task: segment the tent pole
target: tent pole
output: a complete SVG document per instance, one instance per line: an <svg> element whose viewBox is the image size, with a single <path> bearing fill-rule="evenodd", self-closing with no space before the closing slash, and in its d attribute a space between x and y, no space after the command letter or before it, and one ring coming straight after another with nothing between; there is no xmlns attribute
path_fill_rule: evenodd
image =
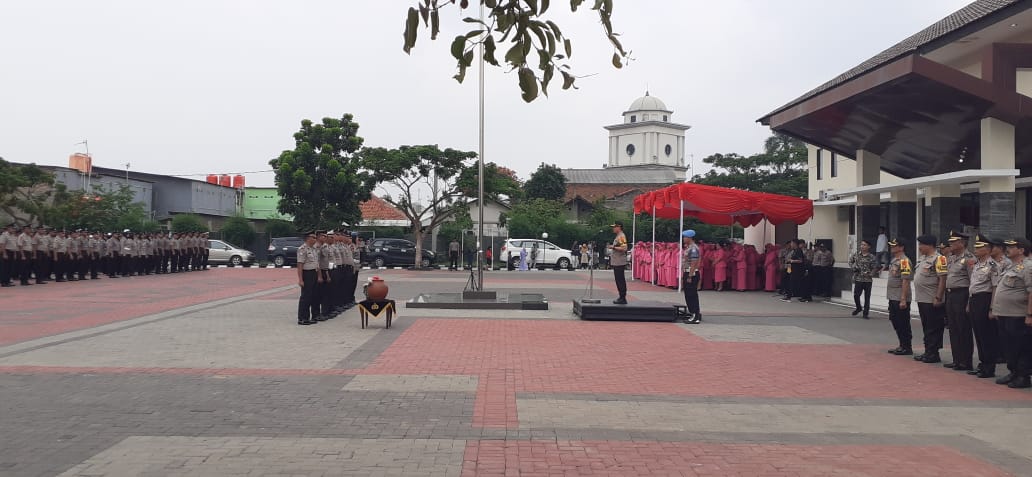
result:
<svg viewBox="0 0 1032 477"><path fill-rule="evenodd" d="M636 220L637 212L633 210L633 205L632 207L632 237L631 242L632 246L631 250L633 250L633 247L636 243ZM632 271L631 280L632 282L635 281L635 270L637 261L632 252L631 257L631 273Z"/></svg>
<svg viewBox="0 0 1032 477"><path fill-rule="evenodd" d="M677 277L678 287L678 291L682 292L682 277L684 272L682 269L682 259L684 250L682 237L678 237L679 253L677 262L678 264L678 273ZM683 234L684 228L684 219L683 215L684 209L684 200L680 200L680 220L679 229Z"/></svg>
<svg viewBox="0 0 1032 477"><path fill-rule="evenodd" d="M652 255L651 266L652 269L651 274L651 282L654 286L656 282L655 269L656 271L655 261L656 243L655 230L657 217L655 216L656 212L656 207L653 203L652 218L652 240L651 251Z"/></svg>

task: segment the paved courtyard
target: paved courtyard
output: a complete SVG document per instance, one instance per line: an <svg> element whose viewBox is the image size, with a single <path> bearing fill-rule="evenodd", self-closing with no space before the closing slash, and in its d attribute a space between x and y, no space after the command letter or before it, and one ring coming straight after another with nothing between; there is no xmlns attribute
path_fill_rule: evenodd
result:
<svg viewBox="0 0 1032 477"><path fill-rule="evenodd" d="M552 309L520 312L401 309L390 331L377 318L363 331L355 309L318 326L295 326L297 287L292 269L221 269L177 275L0 289L0 476L219 476L226 475L493 476L638 476L1032 476L1032 394L884 352L897 344L885 315L861 321L846 309L823 303L782 303L766 293L703 292L703 324L581 322L572 315L571 300L585 295L586 272L488 272L487 287L501 291L545 293ZM422 292L460 291L467 277L460 272L381 271L399 302ZM677 292L634 282L629 299L680 302ZM594 294L609 299L616 297L608 274L602 271Z"/></svg>

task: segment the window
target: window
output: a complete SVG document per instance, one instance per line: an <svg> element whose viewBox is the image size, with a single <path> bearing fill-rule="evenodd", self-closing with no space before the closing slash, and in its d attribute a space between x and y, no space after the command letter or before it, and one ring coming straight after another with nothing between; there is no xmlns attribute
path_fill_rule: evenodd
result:
<svg viewBox="0 0 1032 477"><path fill-rule="evenodd" d="M831 154L830 173L831 178L837 177L837 168L838 170L837 163L838 163L837 154L833 153Z"/></svg>
<svg viewBox="0 0 1032 477"><path fill-rule="evenodd" d="M632 144L628 144L626 148L626 152L628 156L633 156L635 153L636 147Z"/></svg>
<svg viewBox="0 0 1032 477"><path fill-rule="evenodd" d="M664 122L668 122L668 117L667 115L663 115L662 117L662 121Z"/></svg>
<svg viewBox="0 0 1032 477"><path fill-rule="evenodd" d="M668 144L668 145L665 146L664 151L666 155L666 156L670 156L672 152L672 146Z"/></svg>
<svg viewBox="0 0 1032 477"><path fill-rule="evenodd" d="M637 121L637 119L636 115L632 115L630 118L630 122L632 123L636 123Z"/></svg>
<svg viewBox="0 0 1032 477"><path fill-rule="evenodd" d="M823 150L818 148L816 155L816 176L817 180L821 180L823 175Z"/></svg>

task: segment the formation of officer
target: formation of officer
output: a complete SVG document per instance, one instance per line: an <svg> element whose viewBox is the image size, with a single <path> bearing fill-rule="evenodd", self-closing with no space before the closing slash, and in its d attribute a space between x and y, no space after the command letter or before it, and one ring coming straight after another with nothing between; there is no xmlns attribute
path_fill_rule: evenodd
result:
<svg viewBox="0 0 1032 477"><path fill-rule="evenodd" d="M309 325L328 320L353 307L356 303L355 296L359 274L358 257L359 250L354 235L346 232L339 234L333 232L315 231L305 235L305 242L297 250L297 264L298 284L301 290L298 307L297 321L298 325Z"/></svg>
<svg viewBox="0 0 1032 477"><path fill-rule="evenodd" d="M0 287L12 287L15 279L23 286L56 282L67 282L101 278L101 273L111 278L207 270L210 250L207 233L159 234L133 233L129 230L105 234L95 231L80 230L68 231L44 227L17 227L9 224L0 235Z"/></svg>
<svg viewBox="0 0 1032 477"><path fill-rule="evenodd" d="M929 235L918 236L918 258L912 263L906 252L906 244L896 238L888 242L893 257L889 265L887 290L890 318L899 340L899 347L887 351L896 355L912 355L909 313L912 285L922 325L925 351L913 359L926 363L939 363L945 329L949 329L953 361L942 366L980 378L995 378L997 363L1006 362L1008 373L996 379L996 383L1014 388L1032 388L1032 271L1032 243L1025 239L993 240L979 234L973 240L973 253L968 250L968 235L950 232L947 247L937 247L936 237ZM974 353L977 348L978 366L974 366Z"/></svg>

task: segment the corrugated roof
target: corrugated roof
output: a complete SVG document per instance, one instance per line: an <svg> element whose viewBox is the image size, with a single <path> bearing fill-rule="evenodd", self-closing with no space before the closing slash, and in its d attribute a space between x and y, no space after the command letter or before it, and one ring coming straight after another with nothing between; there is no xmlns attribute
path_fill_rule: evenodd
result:
<svg viewBox="0 0 1032 477"><path fill-rule="evenodd" d="M765 116L760 121L809 99L902 57L916 52L936 41L990 16L1010 6L1022 3L1032 4L1031 0L978 0L963 8L873 57L844 73L808 92Z"/></svg>
<svg viewBox="0 0 1032 477"><path fill-rule="evenodd" d="M667 185L685 180L685 169L658 166L628 166L626 167L613 167L602 169L563 169L562 172L568 184L662 184Z"/></svg>

